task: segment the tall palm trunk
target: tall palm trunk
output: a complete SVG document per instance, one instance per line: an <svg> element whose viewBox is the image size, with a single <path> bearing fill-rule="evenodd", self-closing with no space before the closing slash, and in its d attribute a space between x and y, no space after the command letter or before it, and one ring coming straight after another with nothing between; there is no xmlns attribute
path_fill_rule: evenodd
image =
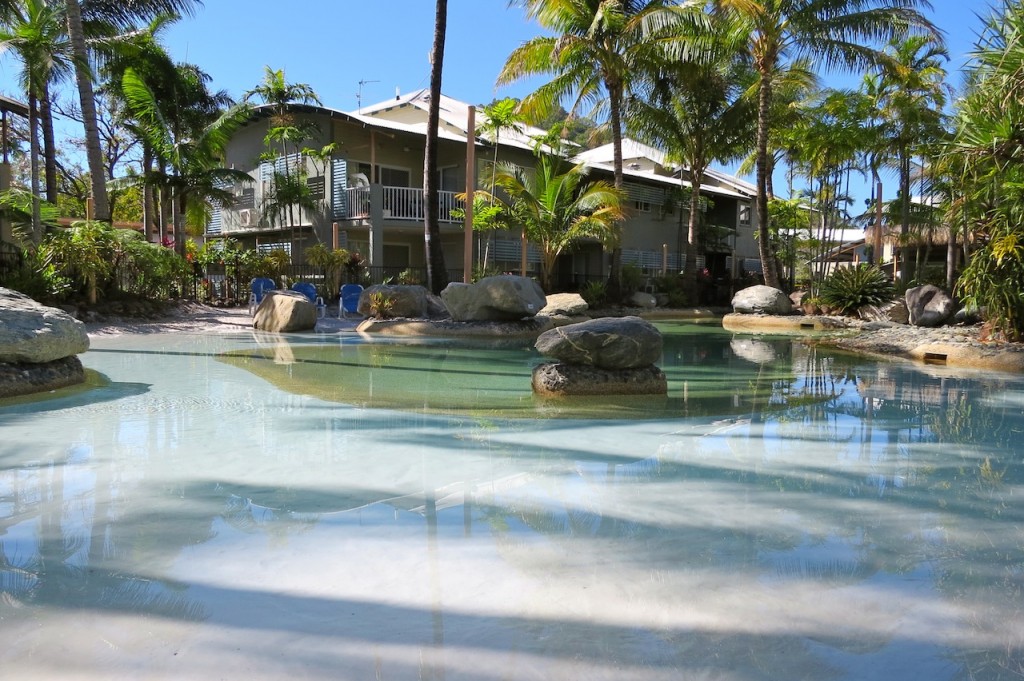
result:
<svg viewBox="0 0 1024 681"><path fill-rule="evenodd" d="M43 234L43 229L41 220L39 190L39 178L40 174L39 159L40 153L38 137L39 118L38 113L38 100L34 92L34 83L30 86L29 101L29 126L30 148L30 175L32 202L32 242L37 245L41 243Z"/></svg>
<svg viewBox="0 0 1024 681"><path fill-rule="evenodd" d="M440 100L447 17L447 0L436 0L435 29L431 63L430 97L424 163L425 244L427 260L427 272L428 288L437 295L448 284L438 222L439 200L436 172Z"/></svg>
<svg viewBox="0 0 1024 681"><path fill-rule="evenodd" d="M147 181L143 182L143 213L144 235L147 240L152 240L151 235L154 227L159 224L156 212L154 189L152 185ZM152 168L154 162L152 149L148 145L144 145L142 164L144 177Z"/></svg>
<svg viewBox="0 0 1024 681"><path fill-rule="evenodd" d="M88 165L91 178L94 218L108 223L111 218L106 188L103 158L97 122L97 115L88 54L85 39L80 5L78 0L65 0L67 11L68 32L75 60L75 69L83 122Z"/></svg>
<svg viewBox="0 0 1024 681"><path fill-rule="evenodd" d="M614 187L620 192L623 188L622 130L621 119L621 107L624 90L623 84L618 80L606 80L606 85L609 95L609 122L612 130ZM611 270L607 287L609 295L614 299L619 297L622 292L621 280L622 262L621 233L616 239L612 253Z"/></svg>
<svg viewBox="0 0 1024 681"><path fill-rule="evenodd" d="M46 200L52 204L56 204L58 195L56 149L52 113L51 98L48 85L44 84L39 111L41 120L45 169L45 192Z"/></svg>
<svg viewBox="0 0 1024 681"><path fill-rule="evenodd" d="M698 243L698 234L700 203L700 188L704 174L703 169L691 168L691 175L692 188L691 192L688 225L688 233L684 266L684 271L689 274L696 274L696 258Z"/></svg>
<svg viewBox="0 0 1024 681"><path fill-rule="evenodd" d="M911 280L911 274L909 266L910 247L909 243L911 191L910 182L910 157L904 146L900 151L900 188L901 206L900 243L899 250L901 255L900 260L900 281L905 284Z"/></svg>
<svg viewBox="0 0 1024 681"><path fill-rule="evenodd" d="M770 114L771 90L770 73L762 70L758 96L758 115L756 149L757 183L756 207L758 230L758 248L766 286L781 288L768 227L768 175L769 171L768 156L768 123Z"/></svg>

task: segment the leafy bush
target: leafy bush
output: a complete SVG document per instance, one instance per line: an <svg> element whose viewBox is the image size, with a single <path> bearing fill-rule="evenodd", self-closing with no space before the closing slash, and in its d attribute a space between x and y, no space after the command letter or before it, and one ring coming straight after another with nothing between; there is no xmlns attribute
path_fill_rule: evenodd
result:
<svg viewBox="0 0 1024 681"><path fill-rule="evenodd" d="M623 265L621 272L621 287L623 296L627 297L640 290L645 281L646 277L640 268L634 265Z"/></svg>
<svg viewBox="0 0 1024 681"><path fill-rule="evenodd" d="M958 280L956 290L967 307L986 310L986 318L994 333L1003 335L1008 341L1019 341L1024 339L1024 229L1001 218L993 227L987 244L972 254L970 261Z"/></svg>
<svg viewBox="0 0 1024 681"><path fill-rule="evenodd" d="M847 314L865 305L880 305L892 299L895 293L893 285L885 273L876 267L863 265L858 267L842 268L834 271L820 284L819 297L823 305L842 314Z"/></svg>
<svg viewBox="0 0 1024 681"><path fill-rule="evenodd" d="M369 295L369 316L381 319L387 319L393 316L394 300L391 296L381 291L375 291Z"/></svg>
<svg viewBox="0 0 1024 681"><path fill-rule="evenodd" d="M601 281L588 281L580 291L580 294L590 307L602 307L607 301L608 296L606 283Z"/></svg>

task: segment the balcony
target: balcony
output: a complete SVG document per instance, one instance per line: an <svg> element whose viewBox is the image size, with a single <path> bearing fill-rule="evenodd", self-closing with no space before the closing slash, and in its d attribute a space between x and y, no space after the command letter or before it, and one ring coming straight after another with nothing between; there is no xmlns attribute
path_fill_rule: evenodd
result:
<svg viewBox="0 0 1024 681"><path fill-rule="evenodd" d="M381 214L385 220L422 222L424 218L423 190L419 188L399 187L373 185L369 187L346 188L344 209L338 215L350 219L372 219L375 201L380 200ZM451 216L451 210L463 208L463 202L456 199L456 192L440 191L439 196L438 221L448 223L460 223L462 218L456 219Z"/></svg>

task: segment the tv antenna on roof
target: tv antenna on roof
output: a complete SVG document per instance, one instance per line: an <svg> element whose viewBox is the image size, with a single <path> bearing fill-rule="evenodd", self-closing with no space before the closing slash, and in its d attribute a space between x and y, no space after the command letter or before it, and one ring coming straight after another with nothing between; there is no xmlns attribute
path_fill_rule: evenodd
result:
<svg viewBox="0 0 1024 681"><path fill-rule="evenodd" d="M357 102L357 113L361 113L362 88L365 84L381 82L378 80L368 80L362 79L358 81Z"/></svg>

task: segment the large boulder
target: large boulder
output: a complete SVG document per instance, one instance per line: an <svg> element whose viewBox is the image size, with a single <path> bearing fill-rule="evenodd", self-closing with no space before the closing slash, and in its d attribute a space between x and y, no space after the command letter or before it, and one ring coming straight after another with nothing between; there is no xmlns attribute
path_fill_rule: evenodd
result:
<svg viewBox="0 0 1024 681"><path fill-rule="evenodd" d="M41 363L0 363L0 398L12 397L50 391L83 383L85 376L83 365L76 355Z"/></svg>
<svg viewBox="0 0 1024 681"><path fill-rule="evenodd" d="M660 360L662 356L663 343L661 333L651 324L637 316L618 318L601 318L559 327L545 332L538 337L535 347L541 354L569 364L588 365L606 369L632 369L651 365Z"/></svg>
<svg viewBox="0 0 1024 681"><path fill-rule="evenodd" d="M755 314L786 315L792 313L792 303L789 297L781 290L762 285L756 285L737 291L732 300L732 305L734 312L744 314Z"/></svg>
<svg viewBox="0 0 1024 681"><path fill-rule="evenodd" d="M651 365L637 368L610 370L591 366L560 363L540 364L532 372L532 386L535 393L545 396L627 395L667 395L667 380L665 375L658 367Z"/></svg>
<svg viewBox="0 0 1024 681"><path fill-rule="evenodd" d="M546 296L546 304L539 314L550 316L576 316L584 314L589 308L589 306L585 299L579 293L559 293Z"/></svg>
<svg viewBox="0 0 1024 681"><path fill-rule="evenodd" d="M453 320L458 321L510 321L536 316L546 305L546 297L540 286L530 278L512 275L501 275L485 278L473 284L451 283L441 293L441 297Z"/></svg>
<svg viewBox="0 0 1024 681"><path fill-rule="evenodd" d="M22 294L6 288L0 288L0 362L36 364L50 362L79 354L88 350L89 342L84 325L62 310L45 306Z"/></svg>
<svg viewBox="0 0 1024 681"><path fill-rule="evenodd" d="M281 333L311 330L316 327L317 319L317 307L303 294L292 291L281 290L268 292L255 311L253 321L254 328L263 331Z"/></svg>
<svg viewBox="0 0 1024 681"><path fill-rule="evenodd" d="M927 327L937 327L942 325L953 316L956 310L956 304L952 297L941 289L933 285L924 285L908 289L905 294L905 299L909 314L909 323L914 326Z"/></svg>
<svg viewBox="0 0 1024 681"><path fill-rule="evenodd" d="M427 319L436 319L448 316L444 305L438 297L431 294L429 290L420 285L375 285L367 288L360 296L358 307L358 312L365 317L372 316L373 296L377 294L385 295L391 302L389 316L396 318Z"/></svg>
<svg viewBox="0 0 1024 681"><path fill-rule="evenodd" d="M866 305L858 308L857 313L858 317L863 320L869 322L886 322L904 325L908 324L909 320L909 312L905 300L898 299L881 305Z"/></svg>
<svg viewBox="0 0 1024 681"><path fill-rule="evenodd" d="M632 306L647 309L652 309L658 306L657 297L650 293L643 291L638 291L631 294L629 301Z"/></svg>

